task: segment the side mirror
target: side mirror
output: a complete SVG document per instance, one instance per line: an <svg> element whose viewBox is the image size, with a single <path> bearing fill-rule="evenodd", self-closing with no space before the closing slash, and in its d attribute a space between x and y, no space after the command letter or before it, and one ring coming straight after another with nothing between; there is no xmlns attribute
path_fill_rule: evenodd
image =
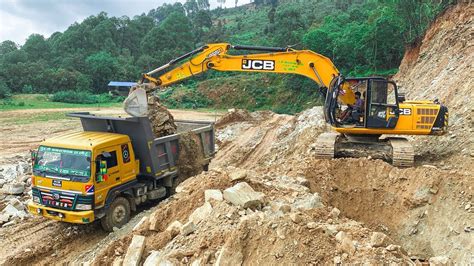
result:
<svg viewBox="0 0 474 266"><path fill-rule="evenodd" d="M31 162L32 166L34 166L38 153L36 150L30 150L31 158Z"/></svg>
<svg viewBox="0 0 474 266"><path fill-rule="evenodd" d="M97 182L101 182L106 181L107 177L107 162L105 160L101 160L99 163L99 167L98 171L96 175L96 180Z"/></svg>

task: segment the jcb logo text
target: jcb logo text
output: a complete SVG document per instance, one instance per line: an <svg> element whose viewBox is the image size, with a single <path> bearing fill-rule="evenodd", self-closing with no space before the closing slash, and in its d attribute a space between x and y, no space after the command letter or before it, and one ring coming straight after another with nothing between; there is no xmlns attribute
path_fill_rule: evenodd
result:
<svg viewBox="0 0 474 266"><path fill-rule="evenodd" d="M273 71L275 68L275 61L273 60L255 60L243 59L242 62L242 69L247 70L262 70Z"/></svg>

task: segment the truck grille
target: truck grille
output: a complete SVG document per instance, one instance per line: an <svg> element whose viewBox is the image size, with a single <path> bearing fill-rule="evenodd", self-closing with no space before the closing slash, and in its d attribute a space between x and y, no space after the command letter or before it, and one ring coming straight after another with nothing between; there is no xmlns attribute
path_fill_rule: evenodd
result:
<svg viewBox="0 0 474 266"><path fill-rule="evenodd" d="M42 205L55 208L67 210L74 210L77 204L88 204L92 205L93 201L93 196L86 196L70 193L51 190L47 191L40 190L36 188L32 188L32 195L39 198Z"/></svg>

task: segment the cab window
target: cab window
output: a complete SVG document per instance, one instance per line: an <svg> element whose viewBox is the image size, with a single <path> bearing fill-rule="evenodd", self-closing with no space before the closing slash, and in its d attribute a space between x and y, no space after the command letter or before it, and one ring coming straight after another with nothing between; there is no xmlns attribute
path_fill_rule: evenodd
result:
<svg viewBox="0 0 474 266"><path fill-rule="evenodd" d="M100 162L105 160L107 164L107 169L117 166L117 155L116 151L113 151L109 152L110 156L108 157L106 157L102 155L98 155L96 161L96 169L101 169L100 168ZM99 170L95 170L97 171Z"/></svg>

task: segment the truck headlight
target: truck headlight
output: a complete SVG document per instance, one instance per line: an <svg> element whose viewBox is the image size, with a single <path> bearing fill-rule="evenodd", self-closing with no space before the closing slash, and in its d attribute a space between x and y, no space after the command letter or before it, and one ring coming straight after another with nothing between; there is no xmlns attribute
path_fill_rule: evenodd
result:
<svg viewBox="0 0 474 266"><path fill-rule="evenodd" d="M33 202L38 203L40 203L40 198L37 196L33 196Z"/></svg>
<svg viewBox="0 0 474 266"><path fill-rule="evenodd" d="M92 208L92 206L88 204L77 204L76 207L77 210L91 210Z"/></svg>

